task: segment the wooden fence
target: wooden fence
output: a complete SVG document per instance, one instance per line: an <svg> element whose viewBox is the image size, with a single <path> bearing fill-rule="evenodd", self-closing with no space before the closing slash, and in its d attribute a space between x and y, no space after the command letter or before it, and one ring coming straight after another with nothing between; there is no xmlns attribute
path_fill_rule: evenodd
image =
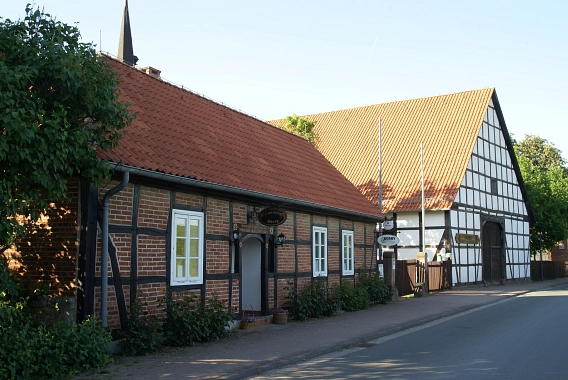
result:
<svg viewBox="0 0 568 380"><path fill-rule="evenodd" d="M531 261L531 280L535 281L544 280L550 280L552 279L566 277L568 273L568 262L541 261ZM542 266L542 272L541 269L541 264Z"/></svg>
<svg viewBox="0 0 568 380"><path fill-rule="evenodd" d="M437 291L451 288L452 280L451 261L433 262L428 262L428 272L426 276L424 265L420 262L416 260L396 260L395 283L399 296L403 296L413 294L417 285L422 286L427 283L429 291Z"/></svg>

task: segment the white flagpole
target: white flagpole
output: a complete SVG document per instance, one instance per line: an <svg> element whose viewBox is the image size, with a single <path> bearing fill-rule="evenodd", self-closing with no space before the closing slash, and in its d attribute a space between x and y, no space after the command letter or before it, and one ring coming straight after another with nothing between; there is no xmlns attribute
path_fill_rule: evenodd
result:
<svg viewBox="0 0 568 380"><path fill-rule="evenodd" d="M382 212L382 156L382 124L381 119L379 119L378 130L378 186L378 204L379 212L383 213Z"/></svg>
<svg viewBox="0 0 568 380"><path fill-rule="evenodd" d="M421 213L422 211L422 252L426 253L425 252L425 195L424 172L424 149L423 142L421 142L420 147L421 170L421 185L422 195L421 200L422 208Z"/></svg>

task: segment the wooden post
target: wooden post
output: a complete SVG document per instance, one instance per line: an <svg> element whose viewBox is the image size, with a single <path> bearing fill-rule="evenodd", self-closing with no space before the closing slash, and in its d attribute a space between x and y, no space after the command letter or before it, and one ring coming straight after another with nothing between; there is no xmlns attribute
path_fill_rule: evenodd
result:
<svg viewBox="0 0 568 380"><path fill-rule="evenodd" d="M384 275L385 279L390 285L394 290L393 300L397 300L399 295L398 290L396 286L396 257L395 252L389 251L383 253L383 259Z"/></svg>

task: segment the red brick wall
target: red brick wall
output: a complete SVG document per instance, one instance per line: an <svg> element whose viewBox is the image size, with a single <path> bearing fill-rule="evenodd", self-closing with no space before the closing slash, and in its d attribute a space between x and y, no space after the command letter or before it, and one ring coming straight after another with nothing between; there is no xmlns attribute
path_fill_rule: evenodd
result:
<svg viewBox="0 0 568 380"><path fill-rule="evenodd" d="M556 245L556 247L551 250L550 259L552 260L550 261L568 262L568 240L564 240L563 243L563 248L560 248L560 245Z"/></svg>
<svg viewBox="0 0 568 380"><path fill-rule="evenodd" d="M76 296L77 276L78 236L79 179L71 179L67 182L69 202L52 203L47 213L36 222L22 221L28 229L28 233L24 238L17 240L13 246L7 250L3 254L8 263L10 268L16 270L22 277L22 284L33 290L39 285L47 287L49 294L72 297Z"/></svg>
<svg viewBox="0 0 568 380"><path fill-rule="evenodd" d="M48 221L38 226L25 244L18 244L19 251L8 252L13 262L17 259L22 262L21 270L34 281L49 284L51 294L75 295L77 246L78 240L77 226L79 197L79 184L76 180L70 182L71 203L54 207L48 214ZM208 298L215 293L238 313L239 295L239 279L229 280L231 243L228 239L233 228L231 224L231 204L233 223L247 224L247 212L253 205L225 200L184 192L176 191L174 204L202 207L206 201L206 234L214 236L206 242L206 275L216 275L216 279L207 279L204 288L172 292L172 298L177 299L190 293L201 299L202 289ZM330 286L339 281L341 240L340 229L353 229L356 244L364 244L364 232L367 228L367 244L372 247L374 224L354 223L350 220L298 212L288 211L288 220L277 229L286 235L287 243L277 249L278 261L277 274L295 275L296 271L309 275L298 279L298 285L301 290L311 279L312 265L312 245L305 242L311 242L313 225L328 226L328 243L328 270L335 273L329 273L328 282ZM138 228L152 228L157 232L166 233L171 202L169 190L139 185ZM138 277L166 278L169 270L166 259L168 242L165 236L152 236L139 233L136 238ZM132 226L132 219L135 185L131 184L110 199L109 208L109 219L111 226ZM163 312L161 304L166 294L167 284L158 282L138 285L137 295L150 313L159 317ZM132 277L131 264L132 235L128 233L111 233L109 237L116 250L121 277ZM268 294L269 308L287 304L288 278L279 278L275 288L273 279L269 279ZM109 285L108 322L110 328L120 328L119 312L114 287ZM367 262L363 262L366 250L359 246L355 251L357 269L370 266L374 254L371 247L366 249ZM122 283L126 307L130 304L130 283L123 279ZM100 316L100 287L95 288L95 314ZM100 277L100 235L97 247L96 276ZM100 197L111 188L117 185L119 181L112 181L99 191ZM227 240L216 240L225 235ZM109 277L112 275L109 261ZM218 278L226 274L226 279ZM298 223L294 227L294 218Z"/></svg>

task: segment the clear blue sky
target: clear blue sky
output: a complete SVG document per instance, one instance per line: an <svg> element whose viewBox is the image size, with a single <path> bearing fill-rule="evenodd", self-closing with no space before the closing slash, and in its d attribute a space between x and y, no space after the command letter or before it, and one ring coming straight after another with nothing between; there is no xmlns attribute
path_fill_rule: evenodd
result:
<svg viewBox="0 0 568 380"><path fill-rule="evenodd" d="M139 57L138 66L151 66L161 70L165 79L264 120L279 118L293 113L306 114L406 99L444 94L488 87L496 88L509 131L519 140L526 134L536 134L552 142L568 157L568 0L515 1L493 0L458 1L454 0L325 1L321 0L252 1L248 0L129 0L129 6L135 56ZM93 42L104 51L116 56L124 0L38 0L37 4L60 21L70 24L77 22L85 42ZM0 17L15 19L23 16L27 0L1 0Z"/></svg>

